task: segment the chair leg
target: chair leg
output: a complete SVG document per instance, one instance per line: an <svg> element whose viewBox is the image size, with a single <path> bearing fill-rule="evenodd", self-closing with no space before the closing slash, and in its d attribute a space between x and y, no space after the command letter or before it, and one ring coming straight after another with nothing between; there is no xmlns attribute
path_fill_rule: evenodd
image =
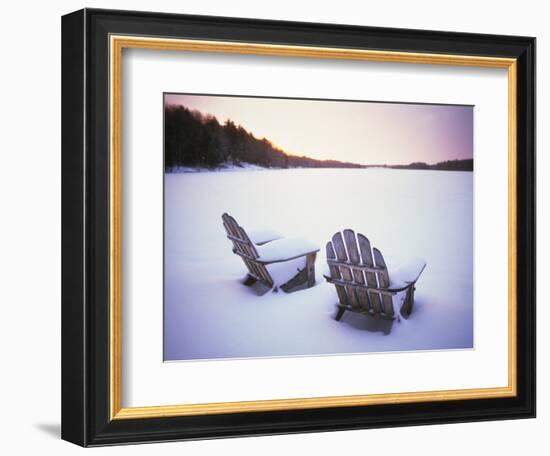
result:
<svg viewBox="0 0 550 456"><path fill-rule="evenodd" d="M316 253L312 253L312 254L307 255L306 259L307 277L307 284L308 288L314 286L315 284L315 267Z"/></svg>
<svg viewBox="0 0 550 456"><path fill-rule="evenodd" d="M287 293L294 288L306 282L307 282L307 268L305 268L301 270L296 270L298 271L296 275L287 282L284 284L279 287L283 290L283 291Z"/></svg>
<svg viewBox="0 0 550 456"><path fill-rule="evenodd" d="M404 302L401 308L401 314L404 316L409 316L412 312L414 301L414 295L415 285L413 284L407 290Z"/></svg>
<svg viewBox="0 0 550 456"><path fill-rule="evenodd" d="M340 321L345 311L346 310L342 307L339 307L336 317L335 316L336 321Z"/></svg>
<svg viewBox="0 0 550 456"><path fill-rule="evenodd" d="M280 287L283 291L288 292L292 289L301 285L305 283L308 289L309 288L315 285L315 265L316 253L306 255L306 265L304 269L298 271L296 275L287 282Z"/></svg>

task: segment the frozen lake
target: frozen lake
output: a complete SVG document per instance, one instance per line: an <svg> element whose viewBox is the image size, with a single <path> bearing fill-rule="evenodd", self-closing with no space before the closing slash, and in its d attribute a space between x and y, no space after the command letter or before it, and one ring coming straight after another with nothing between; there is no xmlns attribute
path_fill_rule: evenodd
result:
<svg viewBox="0 0 550 456"><path fill-rule="evenodd" d="M473 173L419 170L367 169L289 169L165 174L165 246L164 359L171 360L288 356L440 349L473 348ZM322 275L326 268L325 245L334 233L347 228L362 233L383 253L390 271L410 257L423 257L428 264L417 284L414 309L410 317L393 323L347 312L340 323L334 320L337 295L334 286L325 282ZM231 252L232 247L222 225L221 214L230 213L247 230L267 228L314 242L321 248L316 260L316 286L289 294L269 292L261 296L240 282L247 272L242 260ZM395 302L397 313L401 303Z"/></svg>

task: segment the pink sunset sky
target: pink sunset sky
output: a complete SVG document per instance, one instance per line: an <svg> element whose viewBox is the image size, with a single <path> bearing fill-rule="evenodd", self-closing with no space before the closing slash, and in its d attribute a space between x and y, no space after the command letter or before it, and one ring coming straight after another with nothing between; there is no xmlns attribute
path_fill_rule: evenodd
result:
<svg viewBox="0 0 550 456"><path fill-rule="evenodd" d="M473 106L339 101L331 101L176 94L165 94L165 105L179 105L213 115L222 123L229 119L254 134L258 138L266 138L286 152L295 155L303 155L317 159L332 159L362 164L407 164L413 162L435 163L447 160L473 158Z"/></svg>

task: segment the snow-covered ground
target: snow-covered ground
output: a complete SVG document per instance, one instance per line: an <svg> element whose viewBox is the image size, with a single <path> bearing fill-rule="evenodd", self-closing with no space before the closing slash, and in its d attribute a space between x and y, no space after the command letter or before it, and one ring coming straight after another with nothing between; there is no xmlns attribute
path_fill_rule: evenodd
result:
<svg viewBox="0 0 550 456"><path fill-rule="evenodd" d="M378 169L321 169L247 170L237 172L170 173L165 175L165 360L177 360L288 356L390 351L472 348L473 341L473 173L457 172ZM347 312L340 323L334 320L337 297L334 286L325 282L322 275L326 268L325 245L334 233L347 228L361 232L383 253L390 271L411 257L423 257L428 263L417 284L414 309L409 318L389 322ZM231 214L247 230L268 228L315 243L321 248L316 263L316 286L288 294L283 292L259 294L260 290L242 285L246 270L240 258L233 254L221 221L223 212ZM272 274L281 282L288 273L288 266L277 266Z"/></svg>
<svg viewBox="0 0 550 456"><path fill-rule="evenodd" d="M170 174L179 173L189 173L212 172L222 172L245 171L264 171L267 169L261 166L250 163L243 163L238 164L230 163L223 164L214 169L206 167L196 167L178 166L170 169Z"/></svg>

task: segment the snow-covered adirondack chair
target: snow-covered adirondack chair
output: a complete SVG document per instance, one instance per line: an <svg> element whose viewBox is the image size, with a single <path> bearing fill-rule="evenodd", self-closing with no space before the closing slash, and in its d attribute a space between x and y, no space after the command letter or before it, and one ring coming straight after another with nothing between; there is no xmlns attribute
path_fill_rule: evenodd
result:
<svg viewBox="0 0 550 456"><path fill-rule="evenodd" d="M248 275L243 284L250 286L257 282L261 283L277 292L277 287L266 266L276 263L281 263L300 258L305 257L305 266L301 269L289 280L279 287L286 292L305 283L309 289L315 284L315 264L316 254L320 249L310 242L298 239L284 238L276 232L269 230L256 231L248 233L239 225L233 217L225 212L222 216L223 224L227 234L233 245L233 253L241 257L248 270Z"/></svg>
<svg viewBox="0 0 550 456"><path fill-rule="evenodd" d="M327 281L335 285L339 300L336 320L340 320L346 310L385 319L393 320L395 316L393 298L397 293L406 292L400 311L403 316L409 316L413 308L415 285L426 265L424 260L416 258L411 260L402 267L389 273L381 252L376 248L372 248L368 239L360 233L355 234L353 230L347 229L343 233L337 232L326 245L326 253L330 276L324 276Z"/></svg>

